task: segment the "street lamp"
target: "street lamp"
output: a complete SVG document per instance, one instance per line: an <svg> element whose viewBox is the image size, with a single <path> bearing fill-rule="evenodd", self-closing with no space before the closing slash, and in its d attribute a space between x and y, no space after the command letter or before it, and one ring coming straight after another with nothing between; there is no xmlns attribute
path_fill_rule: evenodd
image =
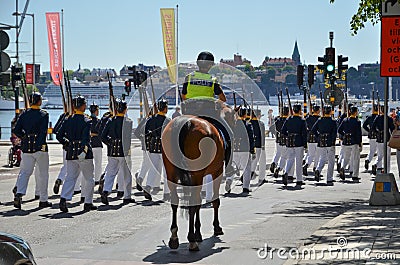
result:
<svg viewBox="0 0 400 265"><path fill-rule="evenodd" d="M25 13L24 17L25 16L31 16L32 18L32 39L33 37L32 44L32 61L34 69L33 80L34 85L35 83L35 74L36 70L35 61L35 21L33 12L32 14ZM11 15L16 16L21 16L24 15L18 12L15 12Z"/></svg>

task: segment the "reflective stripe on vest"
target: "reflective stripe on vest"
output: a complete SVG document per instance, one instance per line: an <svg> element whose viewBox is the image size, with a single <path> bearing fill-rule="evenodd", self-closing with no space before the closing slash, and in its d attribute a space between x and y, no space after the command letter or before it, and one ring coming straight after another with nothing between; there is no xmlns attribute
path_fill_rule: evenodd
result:
<svg viewBox="0 0 400 265"><path fill-rule="evenodd" d="M190 99L191 98L213 98L214 96L214 87L216 79L211 76L210 74L206 74L202 73L196 71L188 76L188 81L186 98Z"/></svg>

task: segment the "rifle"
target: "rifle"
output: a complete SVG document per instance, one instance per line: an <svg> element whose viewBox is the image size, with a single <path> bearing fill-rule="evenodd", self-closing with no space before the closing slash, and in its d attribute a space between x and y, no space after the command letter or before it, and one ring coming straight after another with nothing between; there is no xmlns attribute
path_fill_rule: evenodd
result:
<svg viewBox="0 0 400 265"><path fill-rule="evenodd" d="M311 93L312 92L308 91L308 95L309 107L309 115L313 114L312 113L312 104L311 97Z"/></svg>
<svg viewBox="0 0 400 265"><path fill-rule="evenodd" d="M281 105L280 113L284 112L283 111L283 105L284 107L283 100L283 92L281 88L279 92L280 100L280 107Z"/></svg>
<svg viewBox="0 0 400 265"><path fill-rule="evenodd" d="M21 83L23 92L23 96L24 100L25 109L29 109L30 108L29 97L27 91L24 75L22 73Z"/></svg>
<svg viewBox="0 0 400 265"><path fill-rule="evenodd" d="M113 92L113 88L111 80L109 74L109 72L107 72L107 76L109 87L110 102L109 105L110 112L111 112L114 117L116 114L115 98Z"/></svg>
<svg viewBox="0 0 400 265"><path fill-rule="evenodd" d="M349 117L349 112L350 110L348 108L348 95L346 90L345 97L346 111L347 117Z"/></svg>
<svg viewBox="0 0 400 265"><path fill-rule="evenodd" d="M288 91L288 87L286 87L286 91L288 99L289 108L291 115L293 115L293 111L290 99L290 96Z"/></svg>
<svg viewBox="0 0 400 265"><path fill-rule="evenodd" d="M376 91L377 97L377 101L378 111L378 115L382 114L381 113L380 102L379 94L378 91Z"/></svg>
<svg viewBox="0 0 400 265"><path fill-rule="evenodd" d="M68 110L68 108L65 98L64 90L62 86L62 82L60 78L59 80L59 84L61 92L62 97L63 107L64 112L65 114Z"/></svg>
<svg viewBox="0 0 400 265"><path fill-rule="evenodd" d="M145 88L142 88L140 89L142 94L143 94L143 98L144 110L146 114L146 116L150 115L151 111L150 107L149 106L147 94L145 90L143 89ZM155 111L154 116L156 113Z"/></svg>
<svg viewBox="0 0 400 265"><path fill-rule="evenodd" d="M151 69L148 69L149 75L152 90L152 94L153 110L155 115L158 111L158 107L157 107L155 95L154 88L151 75L150 70ZM176 105L178 105L178 102L176 102Z"/></svg>
<svg viewBox="0 0 400 265"><path fill-rule="evenodd" d="M251 115L250 119L252 120L254 118L253 115L254 106L253 101L253 92L251 92Z"/></svg>
<svg viewBox="0 0 400 265"><path fill-rule="evenodd" d="M66 88L67 97L68 105L68 109L69 115L73 115L74 113L74 107L73 103L72 92L70 83L69 78L68 71L65 71L64 78L64 80Z"/></svg>
<svg viewBox="0 0 400 265"><path fill-rule="evenodd" d="M278 113L280 117L281 115L282 109L280 97L280 93L277 87L277 91L278 103Z"/></svg>
<svg viewBox="0 0 400 265"><path fill-rule="evenodd" d="M236 109L237 104L236 99L236 92L233 92L234 108L235 111Z"/></svg>
<svg viewBox="0 0 400 265"><path fill-rule="evenodd" d="M373 88L372 93L372 113L374 112L375 100L374 98L375 94L374 96L375 92Z"/></svg>
<svg viewBox="0 0 400 265"><path fill-rule="evenodd" d="M324 109L324 105L322 91L320 90L319 92L320 94L321 108Z"/></svg>

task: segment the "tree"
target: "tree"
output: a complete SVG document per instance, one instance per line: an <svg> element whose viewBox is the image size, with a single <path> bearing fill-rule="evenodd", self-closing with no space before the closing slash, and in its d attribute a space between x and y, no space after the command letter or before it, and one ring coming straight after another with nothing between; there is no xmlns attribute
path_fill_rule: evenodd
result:
<svg viewBox="0 0 400 265"><path fill-rule="evenodd" d="M370 22L374 25L381 21L381 17L380 10L382 2L385 2L385 0L360 0L359 6L356 14L353 15L351 20L350 23L351 30L353 35L357 35L358 31L365 27L365 23ZM330 0L330 3L334 3L336 1L334 0Z"/></svg>

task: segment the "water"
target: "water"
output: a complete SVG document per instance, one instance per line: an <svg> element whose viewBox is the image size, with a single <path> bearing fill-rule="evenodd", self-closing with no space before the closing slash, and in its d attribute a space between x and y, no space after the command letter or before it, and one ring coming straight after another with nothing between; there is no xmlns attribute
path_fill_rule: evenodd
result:
<svg viewBox="0 0 400 265"><path fill-rule="evenodd" d="M15 115L15 110L10 110L8 111L0 111L1 140L8 140L11 135L11 122ZM45 109L49 114L49 122L51 122L53 127L57 121L59 116L63 113L63 109ZM273 115L276 116L278 112L278 106L259 106L264 116L260 119L267 125L267 112L269 108L273 109ZM138 122L139 114L139 109L129 109L128 115L133 121L133 126L136 127ZM175 109L172 105L167 114L168 117L171 117ZM108 110L106 109L100 109L100 118ZM89 114L88 110L85 112Z"/></svg>

